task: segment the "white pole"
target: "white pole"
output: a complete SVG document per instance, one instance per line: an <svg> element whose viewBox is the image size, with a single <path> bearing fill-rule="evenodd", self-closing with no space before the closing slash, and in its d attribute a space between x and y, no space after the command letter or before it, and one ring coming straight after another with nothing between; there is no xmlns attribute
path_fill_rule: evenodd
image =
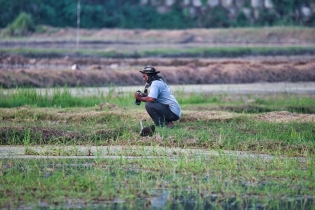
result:
<svg viewBox="0 0 315 210"><path fill-rule="evenodd" d="M77 51L79 47L80 35L79 31L80 27L80 0L78 0L77 5L77 35L76 46Z"/></svg>

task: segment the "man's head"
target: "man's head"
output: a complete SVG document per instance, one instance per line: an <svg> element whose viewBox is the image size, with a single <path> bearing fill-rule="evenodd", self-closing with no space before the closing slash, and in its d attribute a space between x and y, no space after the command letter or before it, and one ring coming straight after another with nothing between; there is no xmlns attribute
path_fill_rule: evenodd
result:
<svg viewBox="0 0 315 210"><path fill-rule="evenodd" d="M144 82L152 83L151 82L151 78L159 73L160 73L160 71L156 71L156 69L155 68L150 66L146 66L142 71L139 71L143 74L143 78Z"/></svg>

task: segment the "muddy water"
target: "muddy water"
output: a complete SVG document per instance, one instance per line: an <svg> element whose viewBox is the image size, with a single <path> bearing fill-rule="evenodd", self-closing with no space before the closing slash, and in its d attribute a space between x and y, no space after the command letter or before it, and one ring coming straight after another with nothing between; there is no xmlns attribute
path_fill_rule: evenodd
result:
<svg viewBox="0 0 315 210"><path fill-rule="evenodd" d="M145 198L141 197L132 202L121 199L116 199L112 201L94 201L91 203L78 199L74 200L66 199L66 203L61 203L56 206L52 206L45 202L41 202L32 206L27 206L21 205L18 209L49 209L53 208L64 209L132 209L136 206L140 207L144 207L148 205L148 209L183 209L187 210L194 209L265 209L266 205L271 205L274 201L277 206L290 206L290 209L298 209L302 207L305 209L312 209L314 202L314 198L310 196L300 196L292 198L285 196L279 200L268 198L268 203L262 201L260 196L244 194L241 197L225 196L219 193L210 192L201 197L193 191L186 189L182 189L178 190L174 189L160 188L162 189L149 189L150 196ZM219 156L226 155L231 157L251 159L259 158L267 160L274 158L280 158L271 155L234 151L221 151L202 149L192 149L170 148L152 147L146 146L140 147L134 146L130 147L122 146L75 146L75 149L80 151L82 156L60 156L38 155L25 155L26 146L0 146L0 159L12 159L16 158L31 159L37 158L40 159L49 159L53 158L64 159L68 158L75 159L82 158L87 159L91 158L120 159L123 157L132 159L139 158L144 158L143 151L147 151L145 158L162 158L155 154L162 154L171 160L176 160L180 155ZM28 146L27 148L39 153L47 151L57 146ZM93 167L92 163L77 164L70 163L67 167L75 167L80 166L86 168ZM72 150L74 146L62 146L64 150ZM306 160L305 158L295 158L302 162ZM131 171L135 169L131 168L125 172ZM244 187L248 186L244 183ZM88 157L86 154L90 154Z"/></svg>
<svg viewBox="0 0 315 210"><path fill-rule="evenodd" d="M140 207L148 207L144 209L182 209L186 210L195 209L266 209L266 205L269 208L274 205L275 209L280 209L281 206L291 207L287 209L311 209L314 204L314 198L306 195L294 197L268 198L267 204L260 195L244 194L240 197L225 195L220 193L206 192L201 196L193 190L185 189L172 189L163 188L159 189L148 189L150 196L146 197L140 197L133 201L128 201L121 198L108 201L93 201L89 202L79 199L66 199L65 203L59 203L58 206L53 206L43 201L32 206L22 205L17 209L81 209L134 209L135 206ZM183 154L192 155L190 154L213 156L223 155L234 156L238 158L259 158L266 159L279 158L270 155L260 154L254 154L245 152L229 151L223 151L219 152L214 150L196 149L166 148L148 147L137 147L109 146L111 147L101 146L97 147L93 146L75 146L83 153L90 149L92 154L98 153L98 156L67 156L25 155L25 147L8 147L0 147L0 160L4 158L28 158L32 159L37 158L71 158L75 159L82 158L97 158L101 152L103 158L117 158L121 159L119 152L124 150L127 154L132 151L148 151L148 156L152 152L161 154L165 154L168 158L176 160L179 154ZM78 165L70 163L67 167L75 167L80 166L84 168L94 167L91 163L86 163ZM38 152L46 150L53 146L37 147L30 147ZM144 158L143 156L130 156L126 155L125 158ZM145 158L162 158L153 155ZM71 149L71 146L64 146L65 149ZM131 168L126 170L126 173L134 169ZM300 158L299 161L304 161L304 158ZM245 189L248 185L244 184Z"/></svg>
<svg viewBox="0 0 315 210"><path fill-rule="evenodd" d="M122 200L115 200L111 202L98 202L89 204L82 200L68 200L67 204L59 205L57 209L96 209L150 209L154 210L173 209L191 210L194 209L207 209L211 210L222 209L234 210L251 209L255 209L259 210L268 209L313 209L314 199L302 197L296 199L284 198L280 201L275 201L274 208L266 207L265 203L257 201L258 199L253 196L250 198L245 196L243 200L233 197L224 199L219 195L214 194L202 199L196 200L196 197L175 199L176 198L171 198L170 191L163 191L157 196L146 198L140 198L132 203ZM36 206L21 206L17 209L55 209L57 206L50 206L45 203L41 203L35 207ZM273 202L273 200L269 200L269 204Z"/></svg>
<svg viewBox="0 0 315 210"><path fill-rule="evenodd" d="M223 150L221 151L205 149L193 149L171 148L158 147L146 146L132 146L128 147L124 146L82 146L78 145L74 147L75 146L64 146L60 147L56 146L28 146L27 149L37 153L38 155L26 155L26 147L22 146L0 146L0 159L7 158L18 158L29 159L37 158L39 159L48 158L69 159L74 158L80 158L84 159L105 158L115 159L123 157L132 159L143 158L145 155L145 158L160 158L161 156L155 154L163 154L163 156L176 160L179 156L184 155L209 156L218 156L225 155L233 157L242 158L248 158L253 159L258 158L268 160L275 158L275 156L264 154L253 153L241 151L233 151ZM51 155L53 150L57 149L64 151L64 155ZM294 159L303 162L307 159L306 158L298 157L294 157ZM75 149L75 154L73 152Z"/></svg>

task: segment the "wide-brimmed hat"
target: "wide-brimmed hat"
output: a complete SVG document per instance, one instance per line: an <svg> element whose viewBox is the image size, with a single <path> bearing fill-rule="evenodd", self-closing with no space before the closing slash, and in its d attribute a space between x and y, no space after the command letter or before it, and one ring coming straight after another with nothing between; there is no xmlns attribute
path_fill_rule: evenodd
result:
<svg viewBox="0 0 315 210"><path fill-rule="evenodd" d="M143 67L145 68L141 71L140 72L144 74L155 74L160 73L160 71L156 71L156 69L155 68L150 66L145 66L147 67Z"/></svg>

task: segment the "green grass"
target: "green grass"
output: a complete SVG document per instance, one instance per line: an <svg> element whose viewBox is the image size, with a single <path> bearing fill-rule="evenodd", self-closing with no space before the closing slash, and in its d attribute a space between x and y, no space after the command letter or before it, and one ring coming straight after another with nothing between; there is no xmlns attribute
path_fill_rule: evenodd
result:
<svg viewBox="0 0 315 210"><path fill-rule="evenodd" d="M61 108L80 107L87 107L102 106L106 103L110 103L119 106L135 107L134 104L133 92L128 92L122 93L119 89L114 87L108 87L108 91L106 91L96 88L93 93L90 93L88 88L74 88L62 87L41 89L27 88L5 89L0 88L0 108L10 108L23 106L44 107L57 107ZM286 111L300 113L315 113L315 98L309 95L282 94L264 95L243 95L237 96L233 99L227 94L217 94L219 95L191 92L193 93L187 93L183 91L179 91L175 93L180 105L184 108L202 110L230 111L240 113L257 113L277 111Z"/></svg>
<svg viewBox="0 0 315 210"><path fill-rule="evenodd" d="M194 108L201 111L208 110L213 110L230 111L238 113L260 113L278 111L285 111L298 113L302 113L315 114L315 105L314 107L315 100L313 96L307 95L283 94L261 95L236 95L234 98L227 94L211 94L195 93L189 94L182 92L177 93L179 97L178 100L182 107L187 108Z"/></svg>
<svg viewBox="0 0 315 210"><path fill-rule="evenodd" d="M0 88L0 145L24 145L24 155L50 155L62 157L77 156L69 159L19 159L12 157L0 158L0 208L42 208L46 205L51 208L106 208L155 208L155 199L158 195L163 197L161 206L165 209L200 209L209 208L220 209L224 208L243 209L314 209L315 187L314 173L315 169L315 123L310 120L313 112L314 96L306 95L275 94L271 95L208 95L193 93L176 92L175 95L182 107L182 116L173 129L161 128L157 127L154 137L140 137L139 119L148 118L146 125L152 123L144 108L144 102L139 106L135 106L132 92L121 93L113 86L106 92L98 91L96 95L87 94L84 88L77 88L78 94L74 95L70 89L66 87L40 90L21 88L5 90ZM100 150L92 151L91 146L108 146L104 153ZM87 151L80 151L79 145L86 145ZM89 155L93 159L80 159L84 155ZM253 109L248 109L248 100ZM120 149L109 149L118 145ZM201 150L184 150L193 148ZM284 121L278 121L283 116ZM239 150L244 155L238 155ZM104 155L115 156L110 158Z"/></svg>
<svg viewBox="0 0 315 210"><path fill-rule="evenodd" d="M315 48L313 47L234 47L228 46L226 47L216 47L192 48L183 50L183 49L177 50L179 49L156 50L144 51L143 54L147 56L155 56L160 55L158 56L177 57L231 57L257 55L293 55L310 54L314 54Z"/></svg>
<svg viewBox="0 0 315 210"><path fill-rule="evenodd" d="M84 208L99 205L109 209L116 205L121 208L133 208L140 205L152 207L155 196L164 195L162 209L189 208L203 209L204 204L220 209L226 206L233 207L233 209L256 208L261 207L269 209L280 209L285 206L289 209L312 209L314 204L314 165L314 159L310 159L305 162L301 162L297 159L288 159L274 158L270 159L252 158L239 158L223 154L216 156L212 156L192 154L181 154L171 161L168 157L154 158L129 159L122 156L118 159L98 158L90 160L78 159L63 160L59 159L30 160L14 159L1 160L0 164L2 168L1 172L0 207L15 208L22 202L27 206L40 206L45 204L67 208L68 203L75 203ZM115 200L120 202L115 204Z"/></svg>
<svg viewBox="0 0 315 210"><path fill-rule="evenodd" d="M87 56L91 56L110 57L108 58L115 57L121 57L119 56L125 57L123 56L129 57L133 57L129 53L125 54L116 53L114 52L91 50L79 49L81 50L63 49L46 49L26 48L4 48L0 49L0 54L14 54L23 55L36 58L39 57L58 57L68 55Z"/></svg>
<svg viewBox="0 0 315 210"><path fill-rule="evenodd" d="M109 88L109 92L105 93L101 91L97 91L97 95L88 96L89 93L86 89L82 88L77 88L78 94L82 93L87 95L87 96L83 97L74 95L68 87L61 88L50 88L39 90L34 89L30 88L20 88L5 90L0 88L0 95L2 99L0 102L0 107L9 108L23 106L27 105L31 106L40 107L58 107L62 108L71 107L91 107L100 104L105 101L110 101L113 99L113 103L123 104L130 99L130 96L120 95L115 95L112 93L116 90L113 88Z"/></svg>
<svg viewBox="0 0 315 210"><path fill-rule="evenodd" d="M115 51L93 50L81 49L77 50L61 49L46 49L24 48L4 48L0 49L0 54L12 54L25 55L31 57L58 57L67 55L86 56L94 56L112 58L137 58L154 56L171 57L226 57L266 55L309 55L315 54L315 47L288 46L284 47L256 47L252 46L248 47L234 47L228 46L226 47L199 47L183 49L166 49L144 50L140 50L136 52Z"/></svg>
<svg viewBox="0 0 315 210"><path fill-rule="evenodd" d="M314 153L315 127L312 121L299 122L289 119L301 113L314 114L314 98L309 96L283 94L259 97L255 96L237 96L233 99L228 95L207 95L194 93L188 94L181 92L175 94L183 110L183 114L175 129L171 131L163 128L156 128L162 141L139 141L139 120L144 117L149 120L148 124L152 123L144 108L144 102L139 106L135 106L132 92L120 93L113 86L107 93L98 91L97 95L87 95L84 88L76 97L68 88L45 89L41 92L34 89L16 89L0 93L2 99L0 105L1 109L0 116L1 135L0 144L5 145L24 144L26 138L30 139L28 144L53 144L57 143L80 144L90 143L94 145L127 144L152 145L161 145L181 147L198 147L220 149L252 151L273 154L279 154L279 147L282 154L294 156L307 156ZM269 120L261 120L267 112L276 112L284 113L289 121L275 122L277 116L270 115ZM245 102L254 98L254 102L249 105Z"/></svg>

